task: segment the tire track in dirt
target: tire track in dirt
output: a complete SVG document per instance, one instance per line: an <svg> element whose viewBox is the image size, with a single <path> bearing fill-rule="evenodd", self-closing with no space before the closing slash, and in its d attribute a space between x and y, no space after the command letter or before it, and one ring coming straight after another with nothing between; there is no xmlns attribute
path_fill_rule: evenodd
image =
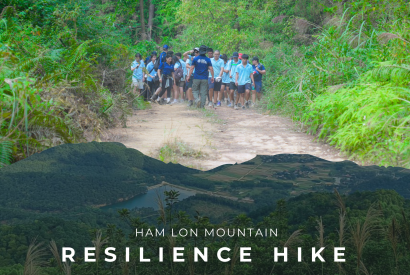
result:
<svg viewBox="0 0 410 275"><path fill-rule="evenodd" d="M185 104L169 105L161 105L153 104L151 109L135 111L133 116L128 121L127 128L117 128L110 131L112 137L104 141L115 141L123 143L127 147L136 149L147 155L158 158L158 150L167 142L181 141L193 148L206 154L205 158L197 159L190 157L181 157L178 162L183 165L208 170L224 164L242 163L253 158L257 155L293 154L310 154L331 161L342 161L346 159L340 152L327 144L315 141L314 137L299 130L291 120L280 116L262 114L253 109L239 110L234 110L225 106L214 109L208 107L207 113L214 112L217 116L217 120L207 118L199 110L187 108Z"/></svg>

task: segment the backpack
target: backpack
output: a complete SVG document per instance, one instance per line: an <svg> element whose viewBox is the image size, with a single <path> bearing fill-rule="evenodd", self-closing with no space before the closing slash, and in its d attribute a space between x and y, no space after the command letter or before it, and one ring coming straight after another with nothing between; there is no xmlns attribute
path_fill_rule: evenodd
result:
<svg viewBox="0 0 410 275"><path fill-rule="evenodd" d="M179 61L180 65L176 70L174 73L175 81L178 82L183 78L184 74L182 66L182 65Z"/></svg>
<svg viewBox="0 0 410 275"><path fill-rule="evenodd" d="M154 70L157 71L159 69L160 63L166 62L165 61L166 53L164 52L163 51L160 55L160 57L156 59L154 66Z"/></svg>

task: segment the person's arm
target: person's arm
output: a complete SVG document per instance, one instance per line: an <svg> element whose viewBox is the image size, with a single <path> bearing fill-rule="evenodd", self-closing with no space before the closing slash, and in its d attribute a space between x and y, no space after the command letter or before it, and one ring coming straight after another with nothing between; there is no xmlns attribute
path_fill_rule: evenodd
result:
<svg viewBox="0 0 410 275"><path fill-rule="evenodd" d="M211 74L211 83L215 82L214 81L214 71L212 66L209 66L208 68Z"/></svg>
<svg viewBox="0 0 410 275"><path fill-rule="evenodd" d="M142 81L143 82L145 82L145 74L143 71L142 76L143 74ZM141 68L144 68L145 66L146 65L142 64Z"/></svg>
<svg viewBox="0 0 410 275"><path fill-rule="evenodd" d="M253 72L252 73L251 71L250 76L252 83L252 85L255 86L255 84Z"/></svg>
<svg viewBox="0 0 410 275"><path fill-rule="evenodd" d="M158 69L158 72L157 72L159 79L160 82L162 82L161 71L161 69Z"/></svg>
<svg viewBox="0 0 410 275"><path fill-rule="evenodd" d="M136 67L132 68L131 66L131 70L133 71L138 68L140 64L137 64Z"/></svg>
<svg viewBox="0 0 410 275"><path fill-rule="evenodd" d="M224 66L222 66L220 72L219 77L223 77L222 76L224 72Z"/></svg>
<svg viewBox="0 0 410 275"><path fill-rule="evenodd" d="M257 66L255 67L258 72L262 75L266 74L266 71L264 67L263 66L263 70L259 69L259 66Z"/></svg>
<svg viewBox="0 0 410 275"><path fill-rule="evenodd" d="M190 68L190 69L187 76L187 82L189 82L190 77L195 67L195 65L191 65Z"/></svg>
<svg viewBox="0 0 410 275"><path fill-rule="evenodd" d="M239 74L240 73L236 72L235 81L235 85L238 86L238 78Z"/></svg>
<svg viewBox="0 0 410 275"><path fill-rule="evenodd" d="M188 56L188 55L193 53L193 50L191 50L186 52L182 55L184 56Z"/></svg>

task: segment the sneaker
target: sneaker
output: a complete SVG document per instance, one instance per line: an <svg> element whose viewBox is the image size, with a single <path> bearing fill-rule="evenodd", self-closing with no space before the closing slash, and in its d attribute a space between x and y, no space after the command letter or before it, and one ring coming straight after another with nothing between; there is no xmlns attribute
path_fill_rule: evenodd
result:
<svg viewBox="0 0 410 275"><path fill-rule="evenodd" d="M211 107L213 107L213 102L209 102L208 106Z"/></svg>
<svg viewBox="0 0 410 275"><path fill-rule="evenodd" d="M234 107L235 110L238 110L239 109L238 105L235 104Z"/></svg>
<svg viewBox="0 0 410 275"><path fill-rule="evenodd" d="M180 99L180 103L184 103L185 100L184 99Z"/></svg>
<svg viewBox="0 0 410 275"><path fill-rule="evenodd" d="M174 99L175 100L171 103L174 104L180 103L178 101L178 100Z"/></svg>
<svg viewBox="0 0 410 275"><path fill-rule="evenodd" d="M238 102L237 104L238 108L243 107L240 105L242 104Z"/></svg>
<svg viewBox="0 0 410 275"><path fill-rule="evenodd" d="M196 106L197 108L201 108L201 101L199 100L196 101Z"/></svg>
<svg viewBox="0 0 410 275"><path fill-rule="evenodd" d="M155 101L158 97L159 96L155 94L150 98L152 100L150 101Z"/></svg>
<svg viewBox="0 0 410 275"><path fill-rule="evenodd" d="M217 103L218 108L219 107L221 106L221 102L219 100Z"/></svg>
<svg viewBox="0 0 410 275"><path fill-rule="evenodd" d="M244 106L242 106L242 109L245 110L247 108Z"/></svg>
<svg viewBox="0 0 410 275"><path fill-rule="evenodd" d="M190 99L187 106L190 107L193 105L193 101L191 100Z"/></svg>
<svg viewBox="0 0 410 275"><path fill-rule="evenodd" d="M244 105L243 108L244 110L246 105L246 108L249 108L249 101L246 101L245 103L245 107Z"/></svg>
<svg viewBox="0 0 410 275"><path fill-rule="evenodd" d="M251 105L252 109L253 108L255 107L255 103L252 102Z"/></svg>
<svg viewBox="0 0 410 275"><path fill-rule="evenodd" d="M228 106L228 101L226 97L224 100L226 106L227 104Z"/></svg>
<svg viewBox="0 0 410 275"><path fill-rule="evenodd" d="M233 107L232 103L230 103L226 106L229 107Z"/></svg>

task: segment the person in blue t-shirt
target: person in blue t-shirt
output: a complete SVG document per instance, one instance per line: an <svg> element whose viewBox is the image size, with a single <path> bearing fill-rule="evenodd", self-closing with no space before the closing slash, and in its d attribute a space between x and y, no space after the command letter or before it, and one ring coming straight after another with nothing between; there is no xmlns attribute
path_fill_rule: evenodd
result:
<svg viewBox="0 0 410 275"><path fill-rule="evenodd" d="M237 65L241 64L241 60L239 60L239 54L238 52L234 52L232 58L229 62L229 68L230 84L229 88L230 92L229 97L230 97L231 105L228 107L233 107L238 104L239 97L237 94L236 99L234 103L234 92L237 91L237 86L235 83L236 69Z"/></svg>
<svg viewBox="0 0 410 275"><path fill-rule="evenodd" d="M155 92L158 87L158 81L155 82L154 79L157 74L157 71L154 70L154 64L156 60L156 55L154 54L153 53L150 57L151 62L148 63L147 68L148 73L147 80L148 85L149 89L149 93L148 97L149 97Z"/></svg>
<svg viewBox="0 0 410 275"><path fill-rule="evenodd" d="M259 63L259 59L256 55L252 60L253 68L253 72L255 84L254 90L252 90L252 105L253 107L256 102L256 95L257 93L257 97L259 101L261 98L262 92L261 94L262 88L262 76L267 73L266 72L264 65Z"/></svg>
<svg viewBox="0 0 410 275"><path fill-rule="evenodd" d="M188 51L183 54L184 58L186 57L186 64L188 73L187 76L188 76L193 59L194 58L198 56L199 56L199 48L197 47L190 51ZM193 77L190 78L186 77L186 86L187 92L186 90L188 102L188 107L192 107L194 98L192 92ZM195 73L195 69L194 68L193 73Z"/></svg>
<svg viewBox="0 0 410 275"><path fill-rule="evenodd" d="M198 107L205 108L206 99L208 94L208 69L211 73L211 82L214 83L214 72L212 66L211 60L205 56L207 48L204 44L199 49L199 56L194 58L187 77L188 82L189 80L194 69L195 69L193 84L192 91L193 89L193 95L196 101Z"/></svg>
<svg viewBox="0 0 410 275"><path fill-rule="evenodd" d="M135 61L131 64L131 71L133 71L132 78L133 92L135 95L137 87L140 91L145 87L143 86L145 78L144 75L142 68L146 67L145 66L143 60L142 62L142 57L140 53L136 53L135 57Z"/></svg>
<svg viewBox="0 0 410 275"><path fill-rule="evenodd" d="M251 86L251 82L254 86L253 70L252 65L248 64L248 61L249 57L247 54L243 54L242 57L242 63L236 66L236 73L235 84L237 85L238 89L238 93L242 105L242 109L249 108L249 104L248 99L249 101ZM237 105L233 108L238 109L240 108Z"/></svg>
<svg viewBox="0 0 410 275"><path fill-rule="evenodd" d="M229 90L230 80L229 74L230 70L230 64L228 60L228 58L226 54L223 54L221 58L224 62L224 66L222 69L223 73L222 78L221 90L221 94L224 96L225 104L226 105L229 107L228 103L228 99L230 92Z"/></svg>
<svg viewBox="0 0 410 275"><path fill-rule="evenodd" d="M168 54L167 54L165 58L165 62L162 63L158 70L158 75L160 83L160 86L155 93L151 98L153 102L156 98L159 103L161 97L164 95L165 91L167 91L167 104L171 103L170 99L171 97L171 90L173 85L174 73L174 65L172 61L172 56Z"/></svg>
<svg viewBox="0 0 410 275"><path fill-rule="evenodd" d="M215 79L214 83L210 83L211 74L209 72L209 79L208 83L209 87L209 105L210 107L221 106L220 99L221 101L221 93L220 93L222 81L222 76L223 72L222 68L224 67L224 62L220 57L220 52L219 50L215 50L213 54L213 58L211 58L211 61L215 77Z"/></svg>

